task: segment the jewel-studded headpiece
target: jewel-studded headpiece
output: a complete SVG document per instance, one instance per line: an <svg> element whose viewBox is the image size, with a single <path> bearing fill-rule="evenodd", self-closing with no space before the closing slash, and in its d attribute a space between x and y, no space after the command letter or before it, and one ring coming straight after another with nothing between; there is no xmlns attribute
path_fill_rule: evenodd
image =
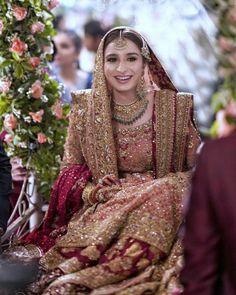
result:
<svg viewBox="0 0 236 295"><path fill-rule="evenodd" d="M127 42L123 34L127 32L127 33L131 33L136 35L142 42L141 54L149 63L151 60L150 52L147 45L147 44L144 39L143 39L141 35L135 33L134 31L130 30L128 28L126 29L121 29L120 32L119 37L116 41L116 48L119 49L125 48L127 46Z"/></svg>

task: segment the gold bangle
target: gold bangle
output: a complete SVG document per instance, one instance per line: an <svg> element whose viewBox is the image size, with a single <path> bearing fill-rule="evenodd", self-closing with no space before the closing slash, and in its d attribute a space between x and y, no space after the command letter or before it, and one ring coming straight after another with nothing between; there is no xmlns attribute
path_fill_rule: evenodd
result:
<svg viewBox="0 0 236 295"><path fill-rule="evenodd" d="M88 203L91 205L91 206L95 204L96 202L95 203L93 199L91 199L92 193L92 191L91 191L87 198Z"/></svg>
<svg viewBox="0 0 236 295"><path fill-rule="evenodd" d="M93 192L94 186L91 182L90 182L88 182L84 189L82 193L82 198L84 202L85 203L89 203L90 205L94 205L92 204L91 203L90 197L92 190Z"/></svg>

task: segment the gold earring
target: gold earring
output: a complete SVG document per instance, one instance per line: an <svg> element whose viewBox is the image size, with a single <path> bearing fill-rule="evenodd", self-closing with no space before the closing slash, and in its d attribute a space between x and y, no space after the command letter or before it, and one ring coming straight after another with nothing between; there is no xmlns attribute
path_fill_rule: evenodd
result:
<svg viewBox="0 0 236 295"><path fill-rule="evenodd" d="M144 78L144 76L143 74L138 84L137 85L137 97L140 99L144 99L142 98L146 97L147 90L146 85Z"/></svg>

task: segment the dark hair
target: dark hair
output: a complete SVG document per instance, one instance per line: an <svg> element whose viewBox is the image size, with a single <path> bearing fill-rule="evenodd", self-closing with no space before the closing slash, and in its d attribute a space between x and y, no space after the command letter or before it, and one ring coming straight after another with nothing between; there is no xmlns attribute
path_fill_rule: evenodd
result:
<svg viewBox="0 0 236 295"><path fill-rule="evenodd" d="M138 37L138 35L132 32L125 29L118 29L113 31L112 31L105 37L104 44L104 51L108 45L116 39L120 37L120 31L122 30L122 32L121 36L128 39L137 45L137 47L141 50L143 46L143 41L142 39Z"/></svg>
<svg viewBox="0 0 236 295"><path fill-rule="evenodd" d="M84 33L85 35L89 35L95 38L99 37L103 38L102 37L106 34L107 30L103 28L101 22L97 20L89 20L84 26Z"/></svg>
<svg viewBox="0 0 236 295"><path fill-rule="evenodd" d="M58 30L59 28L60 30L60 23L63 19L64 21L64 15L62 14L60 14L56 16L55 17L52 22L53 24L54 29Z"/></svg>
<svg viewBox="0 0 236 295"><path fill-rule="evenodd" d="M76 49L76 51L80 52L80 51L82 47L82 40L75 31L67 29L63 30L59 30L58 33L59 35L59 33L63 33L67 35L72 41Z"/></svg>

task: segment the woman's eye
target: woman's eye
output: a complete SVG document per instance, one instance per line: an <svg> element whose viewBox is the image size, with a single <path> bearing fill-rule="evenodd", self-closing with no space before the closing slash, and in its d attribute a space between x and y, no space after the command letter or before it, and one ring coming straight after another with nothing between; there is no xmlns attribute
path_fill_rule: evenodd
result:
<svg viewBox="0 0 236 295"><path fill-rule="evenodd" d="M129 61L133 62L136 61L137 58L135 57L129 57L128 60Z"/></svg>
<svg viewBox="0 0 236 295"><path fill-rule="evenodd" d="M70 46L67 44L61 44L61 48L64 49L68 49Z"/></svg>
<svg viewBox="0 0 236 295"><path fill-rule="evenodd" d="M116 58L112 57L111 57L107 59L107 62L116 62Z"/></svg>

